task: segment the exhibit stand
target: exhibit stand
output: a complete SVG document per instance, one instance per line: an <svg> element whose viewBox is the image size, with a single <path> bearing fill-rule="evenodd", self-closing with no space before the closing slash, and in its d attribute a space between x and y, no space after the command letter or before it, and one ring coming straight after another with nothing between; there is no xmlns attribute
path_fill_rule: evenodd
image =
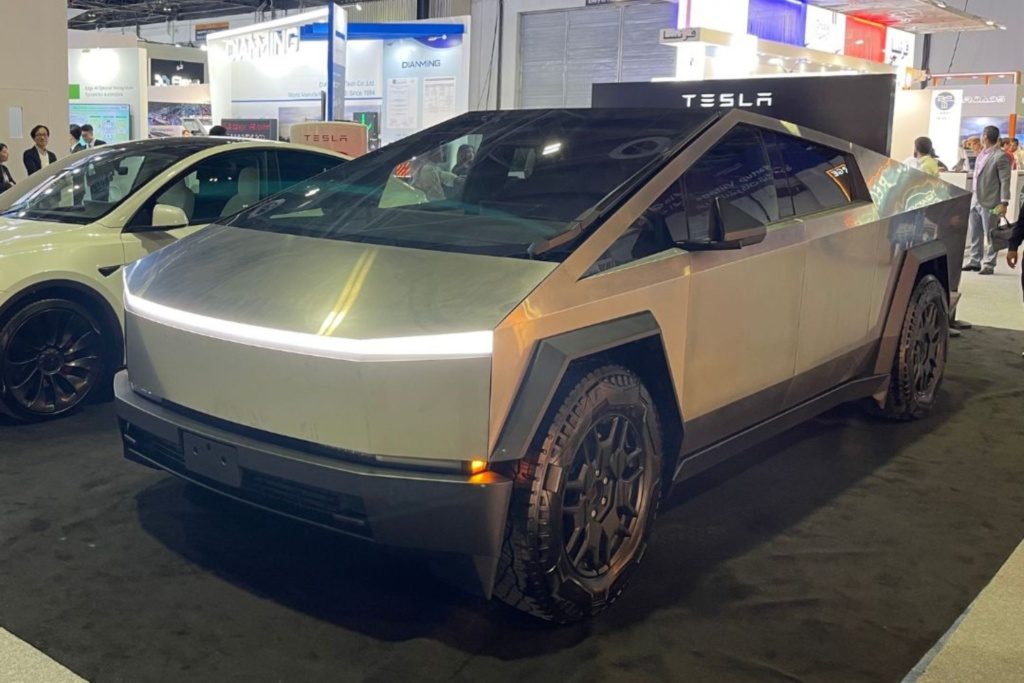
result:
<svg viewBox="0 0 1024 683"><path fill-rule="evenodd" d="M211 34L207 37L213 119L276 119L280 138L290 140L292 124L328 120L352 120L367 125L370 149L396 140L469 110L468 18L377 24L345 24L343 7L318 10L252 26Z"/></svg>
<svg viewBox="0 0 1024 683"><path fill-rule="evenodd" d="M944 82L921 90L897 92L892 156L901 160L913 153L914 138L924 135L930 137L939 158L951 169L961 160L964 141L971 137L979 137L986 126L997 126L1002 137L1024 137L1024 86L1011 82L983 84L978 82L981 75L963 74L951 74L939 79L962 79L966 84ZM1012 79L1020 76L1008 74Z"/></svg>
<svg viewBox="0 0 1024 683"><path fill-rule="evenodd" d="M92 124L97 138L111 143L150 137L180 136L185 128L197 133L205 132L210 124L210 102L205 53L198 49L140 42L134 37L105 32L69 31L68 70L69 122L80 125Z"/></svg>

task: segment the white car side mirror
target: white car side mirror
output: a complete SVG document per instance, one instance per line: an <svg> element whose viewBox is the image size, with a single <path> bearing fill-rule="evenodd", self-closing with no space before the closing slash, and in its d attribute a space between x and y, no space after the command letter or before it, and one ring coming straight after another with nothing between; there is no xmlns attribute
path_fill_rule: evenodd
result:
<svg viewBox="0 0 1024 683"><path fill-rule="evenodd" d="M161 228L168 229L185 227L189 225L189 220L184 210L176 206L165 204L156 204L153 211L152 224L153 228Z"/></svg>

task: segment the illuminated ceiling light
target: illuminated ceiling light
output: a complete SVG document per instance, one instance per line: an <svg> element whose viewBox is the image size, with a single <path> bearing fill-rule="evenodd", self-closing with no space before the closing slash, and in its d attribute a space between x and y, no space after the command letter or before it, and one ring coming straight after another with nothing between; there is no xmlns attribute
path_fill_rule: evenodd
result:
<svg viewBox="0 0 1024 683"><path fill-rule="evenodd" d="M355 5L355 9L358 11L362 11L363 8L361 3L356 3Z"/></svg>
<svg viewBox="0 0 1024 683"><path fill-rule="evenodd" d="M946 3L941 1L942 0L937 0L935 3L936 6L942 9L946 9L947 8L947 4Z"/></svg>
<svg viewBox="0 0 1024 683"><path fill-rule="evenodd" d="M995 22L992 20L986 20L985 23L987 25L991 27L991 26L995 26Z"/></svg>
<svg viewBox="0 0 1024 683"><path fill-rule="evenodd" d="M563 145L560 141L546 145L542 151L542 156L549 156L557 153L562 150Z"/></svg>
<svg viewBox="0 0 1024 683"><path fill-rule="evenodd" d="M199 49L204 52L208 50L208 48L207 44L203 43L205 44L200 45Z"/></svg>
<svg viewBox="0 0 1024 683"><path fill-rule="evenodd" d="M998 24L997 27L998 29L1003 30L1007 30L1007 26L1006 25Z"/></svg>

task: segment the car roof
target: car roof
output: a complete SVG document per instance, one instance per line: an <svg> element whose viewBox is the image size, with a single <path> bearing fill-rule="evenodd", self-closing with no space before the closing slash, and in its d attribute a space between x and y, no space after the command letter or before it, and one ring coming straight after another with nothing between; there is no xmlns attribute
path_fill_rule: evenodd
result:
<svg viewBox="0 0 1024 683"><path fill-rule="evenodd" d="M302 151L317 153L348 159L349 157L329 149L280 141L238 138L219 136L199 136L193 137L155 138L117 143L113 143L99 147L94 147L90 151L101 151L105 148L126 148L152 152L173 151L184 158L217 147L240 144L247 145L260 145L280 147Z"/></svg>

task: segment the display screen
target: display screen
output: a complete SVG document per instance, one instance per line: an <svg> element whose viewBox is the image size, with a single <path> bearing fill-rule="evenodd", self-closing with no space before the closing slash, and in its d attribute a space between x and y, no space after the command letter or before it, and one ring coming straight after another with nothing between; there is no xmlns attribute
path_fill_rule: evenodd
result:
<svg viewBox="0 0 1024 683"><path fill-rule="evenodd" d="M89 124L93 126L95 138L108 143L114 143L125 142L131 140L130 109L129 104L96 104L70 103L69 108L69 119L72 124L80 125Z"/></svg>

